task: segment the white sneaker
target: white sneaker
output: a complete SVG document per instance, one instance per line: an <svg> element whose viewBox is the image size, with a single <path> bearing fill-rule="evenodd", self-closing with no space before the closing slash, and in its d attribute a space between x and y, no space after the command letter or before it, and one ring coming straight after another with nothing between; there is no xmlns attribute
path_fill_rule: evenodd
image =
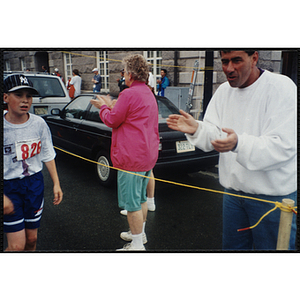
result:
<svg viewBox="0 0 300 300"><path fill-rule="evenodd" d="M143 246L142 248L138 249L132 247L132 243L128 243L124 245L123 248L115 250L118 251L146 251L145 247Z"/></svg>
<svg viewBox="0 0 300 300"><path fill-rule="evenodd" d="M121 239L125 240L126 241L132 241L132 234L130 229L128 232L122 232L120 235ZM147 238L145 232L143 235L143 244L146 244L147 242Z"/></svg>
<svg viewBox="0 0 300 300"><path fill-rule="evenodd" d="M120 213L121 214L125 216L127 216L127 210L121 210Z"/></svg>

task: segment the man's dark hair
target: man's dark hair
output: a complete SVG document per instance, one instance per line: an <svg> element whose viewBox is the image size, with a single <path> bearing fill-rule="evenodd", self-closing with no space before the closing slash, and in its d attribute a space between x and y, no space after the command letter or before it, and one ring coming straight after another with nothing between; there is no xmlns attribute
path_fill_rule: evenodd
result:
<svg viewBox="0 0 300 300"><path fill-rule="evenodd" d="M241 50L247 53L249 57L250 56L252 55L255 53L255 49L254 51L247 50L249 51L243 50ZM238 50L220 50L219 52L221 57L221 52L228 53L229 52L236 51Z"/></svg>
<svg viewBox="0 0 300 300"><path fill-rule="evenodd" d="M79 73L78 69L74 69L72 72L76 75L79 75Z"/></svg>
<svg viewBox="0 0 300 300"><path fill-rule="evenodd" d="M162 69L160 70L164 71L165 74L167 74L167 70L166 69Z"/></svg>

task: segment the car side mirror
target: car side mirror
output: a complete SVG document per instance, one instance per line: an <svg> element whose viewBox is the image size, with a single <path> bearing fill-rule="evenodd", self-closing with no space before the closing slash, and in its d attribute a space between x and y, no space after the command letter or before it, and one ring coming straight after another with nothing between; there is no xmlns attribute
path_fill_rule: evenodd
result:
<svg viewBox="0 0 300 300"><path fill-rule="evenodd" d="M61 110L57 108L55 108L51 110L51 115L61 116L59 115L61 115Z"/></svg>

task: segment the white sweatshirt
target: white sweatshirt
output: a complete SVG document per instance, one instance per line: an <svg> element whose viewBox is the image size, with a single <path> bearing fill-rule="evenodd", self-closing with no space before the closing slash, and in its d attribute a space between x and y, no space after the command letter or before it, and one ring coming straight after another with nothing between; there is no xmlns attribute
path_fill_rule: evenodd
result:
<svg viewBox="0 0 300 300"><path fill-rule="evenodd" d="M286 195L293 192L297 189L297 156L296 141L297 89L292 80L285 76L265 71L251 86L244 88L231 88L228 82L222 84L212 98L207 109L203 122L199 121L199 127L194 135L187 134L187 138L191 143L205 151L209 151L213 149L210 141L226 137L227 133L221 132L221 128L231 128L238 134L238 146L233 152L220 153L219 166L220 184L226 188L253 194L262 194L276 196Z"/></svg>
<svg viewBox="0 0 300 300"><path fill-rule="evenodd" d="M71 79L70 84L74 85L75 90L74 97L78 97L76 96L80 95L81 91L81 86L82 80L80 76L76 75Z"/></svg>

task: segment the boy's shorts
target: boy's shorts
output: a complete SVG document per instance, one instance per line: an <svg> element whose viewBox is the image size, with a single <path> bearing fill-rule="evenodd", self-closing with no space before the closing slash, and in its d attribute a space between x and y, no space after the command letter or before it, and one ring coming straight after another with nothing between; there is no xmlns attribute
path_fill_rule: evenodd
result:
<svg viewBox="0 0 300 300"><path fill-rule="evenodd" d="M118 204L121 209L125 209L130 212L141 210L141 204L147 201L146 191L150 175L151 175L151 170L146 172L130 172L133 173L149 177L147 178L135 175L120 171L118 171Z"/></svg>
<svg viewBox="0 0 300 300"><path fill-rule="evenodd" d="M40 221L42 214L44 202L44 185L43 176L41 172L35 174L21 179L4 180L4 194L13 202L14 206L14 213L10 215L3 215L3 228L5 233L11 232L15 232L25 229L23 228L32 229L37 229L40 225Z"/></svg>

